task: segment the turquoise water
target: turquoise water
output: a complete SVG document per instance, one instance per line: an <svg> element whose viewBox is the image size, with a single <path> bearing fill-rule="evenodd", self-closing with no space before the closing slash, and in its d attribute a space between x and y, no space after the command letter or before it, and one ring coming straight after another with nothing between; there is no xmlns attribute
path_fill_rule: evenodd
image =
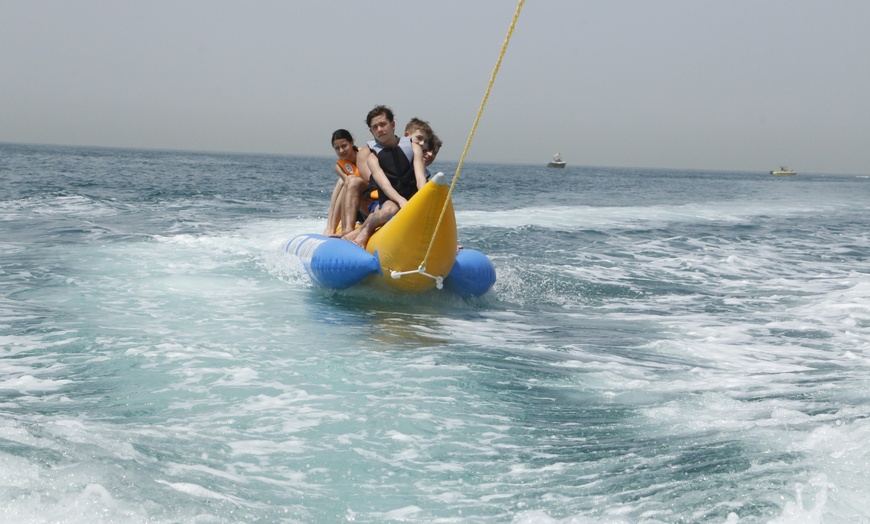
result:
<svg viewBox="0 0 870 524"><path fill-rule="evenodd" d="M467 301L442 293L398 297L365 289L331 292L313 287L296 259L280 251L284 242L298 233L322 231L332 179L330 158L144 151L0 144L0 522L487 522L540 523L742 522L870 522L870 495L865 472L870 444L870 177L799 173L795 178L732 172L465 164L455 197L460 243L490 255L499 279L488 296ZM455 163L434 166L452 176Z"/></svg>

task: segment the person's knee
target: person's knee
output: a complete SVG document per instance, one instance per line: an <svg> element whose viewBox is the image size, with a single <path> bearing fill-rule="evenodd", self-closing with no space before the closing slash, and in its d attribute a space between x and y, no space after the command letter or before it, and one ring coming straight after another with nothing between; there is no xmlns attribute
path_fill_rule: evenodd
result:
<svg viewBox="0 0 870 524"><path fill-rule="evenodd" d="M348 191L352 191L360 193L369 186L359 177L349 177L345 183Z"/></svg>
<svg viewBox="0 0 870 524"><path fill-rule="evenodd" d="M391 201L382 207L382 219L384 223L390 219L398 213L400 209L398 205Z"/></svg>

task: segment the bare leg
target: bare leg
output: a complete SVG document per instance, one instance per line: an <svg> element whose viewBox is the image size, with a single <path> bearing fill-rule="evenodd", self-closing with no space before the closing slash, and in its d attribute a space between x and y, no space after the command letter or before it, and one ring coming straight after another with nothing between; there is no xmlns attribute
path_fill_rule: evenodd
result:
<svg viewBox="0 0 870 524"><path fill-rule="evenodd" d="M359 177L348 177L345 183L344 199L342 203L342 232L349 232L353 230L357 221L357 217L360 204L361 194L367 188L367 184Z"/></svg>
<svg viewBox="0 0 870 524"><path fill-rule="evenodd" d="M324 231L324 235L334 235L341 216L341 207L344 185L343 181L340 178L336 183L332 193L328 210L327 226Z"/></svg>
<svg viewBox="0 0 870 524"><path fill-rule="evenodd" d="M374 232L396 214L399 209L398 205L391 201L387 201L382 207L370 215L362 225L344 238L355 243L361 247L365 248L369 239Z"/></svg>

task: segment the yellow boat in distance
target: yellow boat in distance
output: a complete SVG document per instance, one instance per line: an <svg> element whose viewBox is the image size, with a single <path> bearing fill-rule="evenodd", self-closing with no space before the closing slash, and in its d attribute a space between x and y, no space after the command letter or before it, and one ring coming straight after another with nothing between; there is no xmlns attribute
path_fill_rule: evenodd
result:
<svg viewBox="0 0 870 524"><path fill-rule="evenodd" d="M781 166L779 170L771 170L770 173L772 175L795 175L796 171L790 169L785 166Z"/></svg>

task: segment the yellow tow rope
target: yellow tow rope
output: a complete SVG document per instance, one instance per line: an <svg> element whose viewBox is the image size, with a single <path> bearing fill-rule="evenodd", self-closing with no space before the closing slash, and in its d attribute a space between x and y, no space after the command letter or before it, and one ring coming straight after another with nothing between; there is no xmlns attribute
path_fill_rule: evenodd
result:
<svg viewBox="0 0 870 524"><path fill-rule="evenodd" d="M443 206L433 234L423 260L420 265L421 269L425 268L440 227L454 188L458 179L467 153L480 120L504 56L525 0L519 0L515 13L512 20L495 66L472 128L450 186L447 197Z"/></svg>

